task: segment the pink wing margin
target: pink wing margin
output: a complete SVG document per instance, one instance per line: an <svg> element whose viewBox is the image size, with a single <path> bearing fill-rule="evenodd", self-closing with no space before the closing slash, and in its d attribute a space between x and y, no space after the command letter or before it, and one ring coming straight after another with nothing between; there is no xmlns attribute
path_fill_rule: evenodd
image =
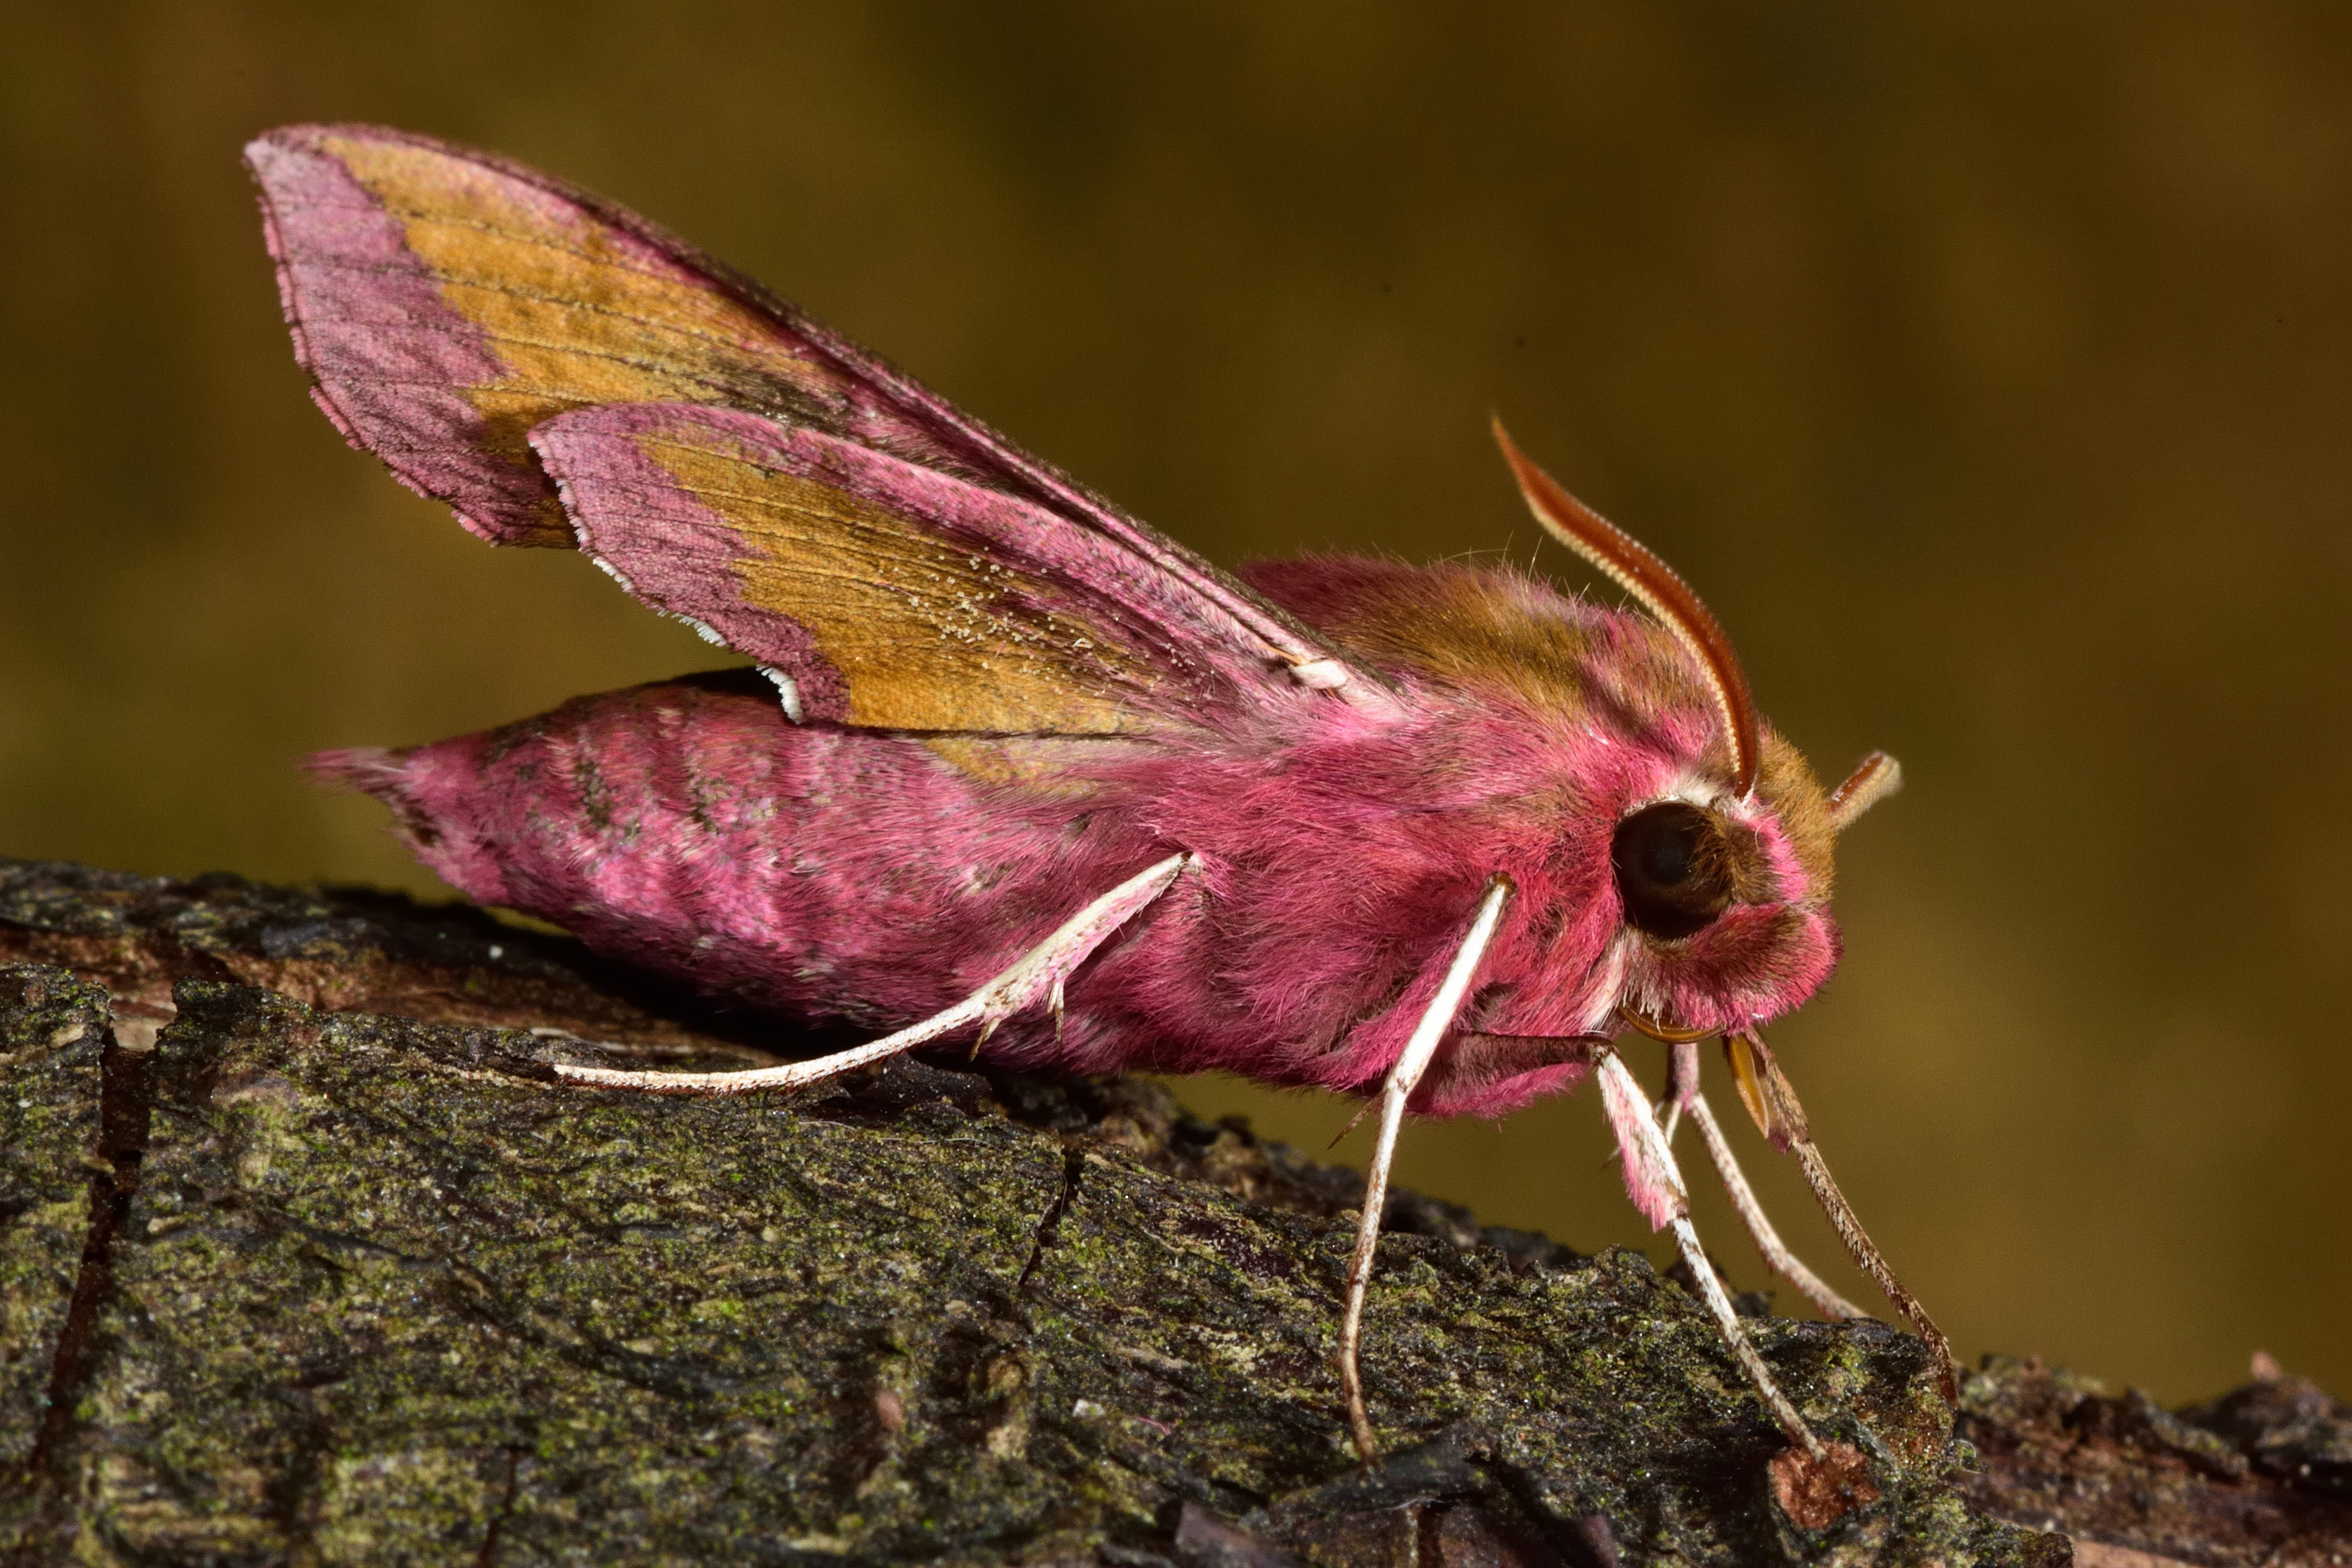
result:
<svg viewBox="0 0 2352 1568"><path fill-rule="evenodd" d="M800 617L831 601L838 615L837 556L808 563L805 543L771 551L761 538L760 476L787 476L876 504L950 551L894 556L904 545L882 532L861 531L853 548L894 591L862 612L869 634L905 650L924 640L967 649L949 668L974 673L992 662L1049 665L1052 682L1092 708L1125 709L1185 722L1238 698L1225 670L1195 657L1222 632L1181 583L1167 574L1139 573L1128 552L1030 500L968 482L804 426L790 426L735 410L694 405L629 404L581 409L541 424L530 436L578 530L580 547L653 607L690 619L790 683L796 717L854 722L850 684ZM805 571L806 601L754 602L738 571L744 561L765 555L783 577ZM742 468L709 489L679 481L654 454L707 455ZM1020 563L1014 570L961 570L971 561ZM1083 628L1080 636L1055 637L1055 627Z"/></svg>
<svg viewBox="0 0 2352 1568"><path fill-rule="evenodd" d="M1276 681L1334 688L1341 700L1385 711L1392 701L1376 676L1345 663L1300 623L1234 579L750 279L625 209L507 159L407 132L362 124L309 124L276 129L247 145L289 327L320 406L353 445L375 453L412 489L450 505L468 529L496 543L570 543L550 478L523 444L528 428L501 428L474 394L515 385L517 355L460 303L460 289L527 295L532 279L454 278L410 244L409 224L435 207L520 214L535 235L577 235L575 244L546 247L572 266L593 265L688 289L730 306L730 338L697 342L686 325L676 331L693 400L815 430L1024 503L1112 547L1131 563L1135 616L1156 619L1171 595L1190 602L1174 632L1243 688ZM363 183L356 164L364 156L397 171ZM540 304L592 312L599 304L555 297ZM630 323L655 334L675 324L656 320ZM866 498L892 507L887 491ZM491 239L515 238L484 225Z"/></svg>

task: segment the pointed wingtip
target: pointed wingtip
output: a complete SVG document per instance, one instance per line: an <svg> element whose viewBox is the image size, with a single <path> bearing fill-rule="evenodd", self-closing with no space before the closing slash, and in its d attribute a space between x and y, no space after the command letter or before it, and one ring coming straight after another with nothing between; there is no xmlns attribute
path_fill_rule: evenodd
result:
<svg viewBox="0 0 2352 1568"><path fill-rule="evenodd" d="M341 127L323 122L291 122L264 130L248 140L240 150L243 162L258 175L267 164L285 156L318 151L321 140L335 131L359 129L354 127Z"/></svg>
<svg viewBox="0 0 2352 1568"><path fill-rule="evenodd" d="M241 163L258 180L267 180L271 169L281 158L299 148L301 139L297 133L310 128L290 125L274 128L257 134L245 142L240 151Z"/></svg>
<svg viewBox="0 0 2352 1568"><path fill-rule="evenodd" d="M504 161L429 136L383 124L362 121L296 121L263 130L246 142L241 151L244 163L258 174L264 164L285 157L310 154L333 155L326 144L332 140L363 143L395 144L437 153L468 161L509 167Z"/></svg>

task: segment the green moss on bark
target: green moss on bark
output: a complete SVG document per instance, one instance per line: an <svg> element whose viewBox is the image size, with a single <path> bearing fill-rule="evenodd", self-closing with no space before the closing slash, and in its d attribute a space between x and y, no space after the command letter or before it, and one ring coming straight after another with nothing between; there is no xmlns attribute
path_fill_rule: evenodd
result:
<svg viewBox="0 0 2352 1568"><path fill-rule="evenodd" d="M223 1562L1220 1561L1207 1542L1225 1521L1258 1551L1338 1564L1412 1545L1444 1561L1594 1562L1610 1537L1627 1562L2057 1562L2058 1543L1995 1521L1963 1500L1948 1421L1916 1341L1881 1325L1754 1320L1759 1348L1811 1422L1866 1454L1881 1500L1819 1532L1798 1529L1776 1502L1766 1464L1782 1443L1696 1303L1631 1252L1587 1258L1407 1199L1382 1249L1363 1354L1376 1417L1401 1466L1361 1478L1348 1448L1329 1352L1350 1236L1349 1179L1188 1119L1150 1089L998 1079L908 1062L790 1101L650 1100L556 1088L545 1066L561 1044L513 1029L316 1008L271 989L184 973L170 1024L106 1095L147 1095L147 1142L40 1475L27 1469L90 1224L105 1017L100 994L59 969L0 970L10 1209L0 1251L10 1299L0 1482L25 1560ZM433 961L481 973L444 989L499 1006L499 961L484 952ZM398 946L346 923L313 939L362 955ZM296 933L269 962L333 964ZM251 913L224 884L210 931ZM266 920L221 963L267 944Z"/></svg>

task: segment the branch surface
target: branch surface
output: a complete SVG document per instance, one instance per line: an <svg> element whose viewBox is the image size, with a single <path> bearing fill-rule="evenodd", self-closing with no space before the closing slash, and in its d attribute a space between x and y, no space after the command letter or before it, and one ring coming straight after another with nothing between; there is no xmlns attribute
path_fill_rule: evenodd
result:
<svg viewBox="0 0 2352 1568"><path fill-rule="evenodd" d="M1205 1564L2026 1563L2084 1563L2352 1562L2352 1415L2308 1384L2274 1378L2179 1414L2011 1360L1970 1377L1957 1436L1917 1341L1879 1324L1754 1320L1759 1346L1811 1423L1867 1458L1869 1500L1831 1510L1776 1482L1780 1435L1738 1376L1698 1304L1634 1252L1585 1256L1408 1194L1392 1201L1363 1356L1388 1460L1368 1472L1351 1463L1329 1352L1360 1179L1185 1114L1154 1086L1002 1076L904 1061L792 1100L655 1100L558 1088L553 1060L760 1062L814 1046L594 962L570 942L399 899L0 862L0 1562L839 1561Z"/></svg>

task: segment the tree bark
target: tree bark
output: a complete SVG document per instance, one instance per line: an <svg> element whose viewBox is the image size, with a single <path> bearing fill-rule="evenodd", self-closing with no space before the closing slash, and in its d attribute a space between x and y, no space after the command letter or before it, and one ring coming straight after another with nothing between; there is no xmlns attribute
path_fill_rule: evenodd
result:
<svg viewBox="0 0 2352 1568"><path fill-rule="evenodd" d="M1634 1252L1582 1255L1407 1194L1391 1202L1363 1358L1386 1460L1354 1463L1328 1360L1360 1179L1186 1114L1151 1085L1039 1079L907 1060L791 1100L667 1100L559 1088L554 1059L767 1060L776 1026L723 1016L551 938L398 899L0 863L0 1555L20 1563L1038 1562L1129 1563L2066 1563L2073 1531L2083 1563L2352 1561L2352 1419L2317 1389L2276 1378L2179 1415L2007 1360L1969 1378L1957 1432L1916 1341L1881 1324L1752 1320L1761 1352L1816 1429L1866 1457L1868 1480L1829 1508L1790 1485L1776 1432L1693 1300Z"/></svg>

